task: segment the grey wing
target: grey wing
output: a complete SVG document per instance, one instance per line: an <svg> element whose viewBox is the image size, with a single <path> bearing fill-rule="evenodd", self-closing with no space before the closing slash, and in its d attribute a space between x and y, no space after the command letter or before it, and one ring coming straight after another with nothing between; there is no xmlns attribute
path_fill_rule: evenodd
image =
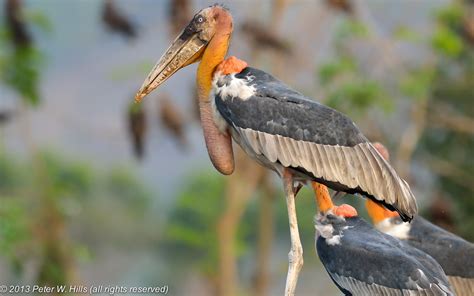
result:
<svg viewBox="0 0 474 296"><path fill-rule="evenodd" d="M419 288L413 289L396 289L373 283L367 283L356 279L351 277L347 277L341 276L337 274L331 274L331 277L343 293L348 293L344 291L348 291L351 293L348 295L358 295L362 296L371 295L398 295L402 296L407 295L427 295L440 296L455 295L446 286L438 284L431 284L431 286L426 289ZM417 285L414 281L414 288Z"/></svg>
<svg viewBox="0 0 474 296"><path fill-rule="evenodd" d="M433 224L418 215L412 222L407 243L425 252L434 258L440 263L447 275L474 279L474 244L467 241L458 236L443 229Z"/></svg>
<svg viewBox="0 0 474 296"><path fill-rule="evenodd" d="M431 257L425 255L419 256L421 252L404 244L399 240L373 229L370 225L360 218L349 218L347 222L347 228L342 232L341 243L337 245L328 245L323 237L318 237L317 246L318 255L331 277L342 291L346 290L355 295L452 295L448 282L442 270Z"/></svg>
<svg viewBox="0 0 474 296"><path fill-rule="evenodd" d="M215 99L217 109L227 123L231 125L239 135L240 139L248 144L256 155L264 155L270 162L278 162L285 167L291 167L304 172L330 188L351 193L359 193L382 203L392 210L397 210L405 221L411 219L417 211L416 201L408 185L383 158L368 141L353 122L346 116L335 110L309 99L294 91L264 72L249 67L233 79L248 79L250 84L255 88L255 94L245 99L234 97L221 97L217 91Z"/></svg>

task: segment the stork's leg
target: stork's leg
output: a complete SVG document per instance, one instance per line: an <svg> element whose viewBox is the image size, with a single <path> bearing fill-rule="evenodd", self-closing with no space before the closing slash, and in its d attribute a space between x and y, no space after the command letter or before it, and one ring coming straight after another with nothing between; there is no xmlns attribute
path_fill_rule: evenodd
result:
<svg viewBox="0 0 474 296"><path fill-rule="evenodd" d="M289 254L289 265L286 284L285 291L285 295L288 296L294 295L299 273L303 265L303 251L300 239L297 220L295 204L295 189L293 185L293 176L289 170L285 169L283 173L283 181L288 211L289 223L290 228L291 248Z"/></svg>

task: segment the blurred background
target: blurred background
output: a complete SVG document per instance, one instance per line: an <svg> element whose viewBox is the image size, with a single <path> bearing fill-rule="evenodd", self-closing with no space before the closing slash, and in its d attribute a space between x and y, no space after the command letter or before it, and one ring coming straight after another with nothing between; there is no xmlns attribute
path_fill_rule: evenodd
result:
<svg viewBox="0 0 474 296"><path fill-rule="evenodd" d="M104 0L1 0L0 16L0 284L159 286L169 285L169 295L278 295L284 290L290 241L286 210L280 181L237 151L237 170L230 178L219 175L210 165L197 118L194 65L179 72L140 105L132 104L134 94L157 59L197 11L216 2L201 0ZM254 66L271 73L302 93L349 115L371 140L384 143L391 153L391 161L402 177L408 180L418 200L421 215L468 240L474 241L474 90L474 2L466 0L369 0L244 0L223 2L234 15L234 33L230 52ZM297 290L301 294L339 295L315 254L313 217L316 211L312 193L304 188L296 202L305 260ZM365 217L362 198L346 196L336 200L354 204Z"/></svg>

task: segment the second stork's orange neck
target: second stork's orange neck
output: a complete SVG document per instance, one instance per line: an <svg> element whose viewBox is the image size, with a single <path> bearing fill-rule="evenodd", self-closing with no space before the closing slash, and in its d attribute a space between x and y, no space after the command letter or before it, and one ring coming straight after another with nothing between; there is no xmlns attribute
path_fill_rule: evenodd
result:
<svg viewBox="0 0 474 296"><path fill-rule="evenodd" d="M366 204L366 206L368 213L374 224L377 224L386 219L389 218L398 216L398 212L393 212L387 209L381 205L375 202L370 199L367 199Z"/></svg>
<svg viewBox="0 0 474 296"><path fill-rule="evenodd" d="M315 193L316 198L316 202L318 206L320 212L326 212L332 209L333 209L334 205L331 198L327 187L326 186L316 182L311 182L311 184Z"/></svg>
<svg viewBox="0 0 474 296"><path fill-rule="evenodd" d="M219 28L209 43L204 52L197 71L197 77L198 95L200 101L209 101L209 95L212 85L212 81L215 70L220 63L224 60L228 50L232 31L232 17L225 15L221 15L222 17L218 20L217 27Z"/></svg>

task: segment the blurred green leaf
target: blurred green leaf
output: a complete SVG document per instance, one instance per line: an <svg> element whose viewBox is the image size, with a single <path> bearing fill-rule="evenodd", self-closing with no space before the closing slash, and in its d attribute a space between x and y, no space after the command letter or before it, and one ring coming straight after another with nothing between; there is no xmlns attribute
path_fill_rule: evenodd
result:
<svg viewBox="0 0 474 296"><path fill-rule="evenodd" d="M400 88L403 94L410 97L417 99L425 99L429 97L429 93L431 89L433 79L434 71L433 67L425 67L410 72L403 76L400 80Z"/></svg>
<svg viewBox="0 0 474 296"><path fill-rule="evenodd" d="M179 258L179 261L188 266L197 266L203 272L207 274L215 274L217 267L217 228L219 219L221 215L225 200L224 195L224 184L222 178L212 173L206 174L201 174L186 178L187 185L179 195L175 207L171 212L165 229L163 245L166 253L168 253L170 258ZM251 218L244 218L239 226L238 236L236 239L236 249L240 255L246 250L248 241L245 238L249 235L249 231L255 231L252 221L255 221L255 216ZM176 265L177 260L173 259Z"/></svg>
<svg viewBox="0 0 474 296"><path fill-rule="evenodd" d="M423 40L422 36L413 30L406 26L399 26L395 29L394 33L394 37L399 40L403 40L412 42L416 42L423 41Z"/></svg>
<svg viewBox="0 0 474 296"><path fill-rule="evenodd" d="M17 256L15 252L20 249L20 244L25 244L31 235L28 224L28 220L29 216L26 211L26 207L23 200L18 198L3 196L0 195L0 253L10 258L14 258Z"/></svg>
<svg viewBox="0 0 474 296"><path fill-rule="evenodd" d="M16 189L20 187L25 184L25 176L24 172L15 161L9 159L5 154L0 157L0 193L12 193Z"/></svg>
<svg viewBox="0 0 474 296"><path fill-rule="evenodd" d="M345 19L347 20L343 21L340 27L337 32L336 37L339 40L354 37L360 38L369 36L369 31L365 24L361 22L353 20Z"/></svg>
<svg viewBox="0 0 474 296"><path fill-rule="evenodd" d="M461 37L455 32L445 26L439 26L435 32L432 39L432 45L435 50L442 55L450 57L456 57L460 55L463 50L464 45Z"/></svg>
<svg viewBox="0 0 474 296"><path fill-rule="evenodd" d="M39 11L35 10L25 10L24 17L25 15L25 21L28 23L32 23L32 24L37 26L45 32L49 33L53 31L53 26L51 22L47 16L43 13Z"/></svg>
<svg viewBox="0 0 474 296"><path fill-rule="evenodd" d="M392 102L387 95L376 81L361 79L363 80L354 79L343 83L337 86L334 90L330 92L326 102L327 105L348 114L356 116L363 114L370 108L376 106L380 107L387 112L391 110L393 106Z"/></svg>
<svg viewBox="0 0 474 296"><path fill-rule="evenodd" d="M46 164L45 168L47 172L47 178L54 190L54 194L60 197L68 196L79 197L88 195L92 191L93 181L93 176L89 167L82 163L78 162L70 162L62 160L50 153L43 153L42 158Z"/></svg>
<svg viewBox="0 0 474 296"><path fill-rule="evenodd" d="M462 20L463 14L463 7L457 3L453 2L441 9L439 9L436 13L436 17L437 21L445 25L450 26L456 26L460 24Z"/></svg>
<svg viewBox="0 0 474 296"><path fill-rule="evenodd" d="M319 77L322 84L325 85L334 80L336 77L345 73L352 73L357 69L355 61L351 58L347 57L343 57L338 60L328 63L322 65L319 69Z"/></svg>
<svg viewBox="0 0 474 296"><path fill-rule="evenodd" d="M0 59L0 78L4 84L18 92L27 103L34 106L38 105L40 97L39 92L39 68L43 59L42 55L35 48L29 47L25 47L14 50L13 49L9 55L3 55Z"/></svg>
<svg viewBox="0 0 474 296"><path fill-rule="evenodd" d="M116 168L111 170L105 181L105 188L109 194L128 207L138 215L142 215L149 205L150 195L141 182L132 176L128 168Z"/></svg>

